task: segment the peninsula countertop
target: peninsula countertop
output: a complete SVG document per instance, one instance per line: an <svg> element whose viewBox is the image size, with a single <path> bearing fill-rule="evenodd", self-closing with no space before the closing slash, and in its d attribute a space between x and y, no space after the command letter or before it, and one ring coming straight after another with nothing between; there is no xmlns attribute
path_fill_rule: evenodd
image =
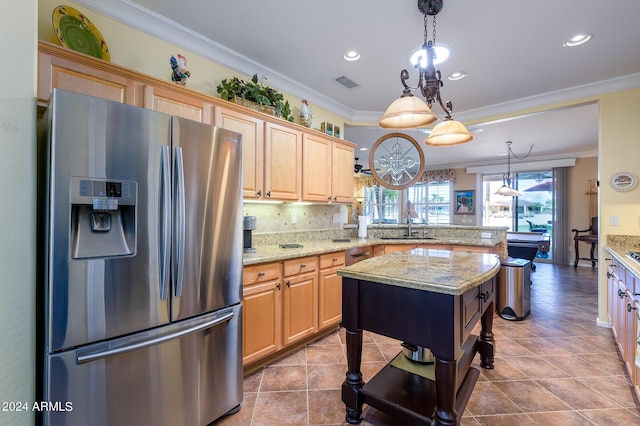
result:
<svg viewBox="0 0 640 426"><path fill-rule="evenodd" d="M459 295L470 289L483 283L497 274L500 268L500 260L496 254L485 254L458 252L453 251L421 248L417 248L410 251L393 253L377 257L371 258L339 270L338 275L344 277L445 294Z"/></svg>
<svg viewBox="0 0 640 426"><path fill-rule="evenodd" d="M439 245L444 244L474 246L485 247L494 247L500 244L500 240L493 238L482 239L444 238L410 238L405 239L399 238L388 239L380 238L369 238L363 239L352 237L343 242L336 242L329 239L325 240L307 241L302 242L302 247L294 248L282 248L277 244L257 246L255 253L243 253L243 262L244 266L268 262L278 261L345 250L358 247L372 246L382 244L408 244Z"/></svg>

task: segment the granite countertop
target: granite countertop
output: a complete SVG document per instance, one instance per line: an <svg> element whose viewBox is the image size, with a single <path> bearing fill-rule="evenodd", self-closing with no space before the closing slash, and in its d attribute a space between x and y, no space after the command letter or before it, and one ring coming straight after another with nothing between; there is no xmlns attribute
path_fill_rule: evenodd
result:
<svg viewBox="0 0 640 426"><path fill-rule="evenodd" d="M636 244L620 244L615 242L613 243L609 243L605 246L605 250L613 256L617 260L626 268L631 272L638 277L640 277L640 264L626 255L626 251L640 251L640 247Z"/></svg>
<svg viewBox="0 0 640 426"><path fill-rule="evenodd" d="M368 238L363 239L351 237L349 242L335 242L331 239L315 241L302 241L300 244L304 247L296 248L282 248L277 244L256 246L256 253L243 253L243 265L249 265L258 264L267 262L278 261L328 253L338 251L343 251L351 248L384 244L388 245L393 244L446 244L476 246L493 247L499 244L501 240L491 239L436 238L424 238L398 239Z"/></svg>
<svg viewBox="0 0 640 426"><path fill-rule="evenodd" d="M496 254L482 254L458 252L443 250L418 248L410 251L393 253L377 257L371 258L339 270L338 275L345 277L446 294L459 295L470 289L479 285L496 275L500 268L500 260Z"/></svg>

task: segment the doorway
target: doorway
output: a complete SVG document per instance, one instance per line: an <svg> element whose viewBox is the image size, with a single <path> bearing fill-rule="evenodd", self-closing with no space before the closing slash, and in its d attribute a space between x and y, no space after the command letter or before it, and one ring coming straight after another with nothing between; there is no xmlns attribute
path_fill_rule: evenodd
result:
<svg viewBox="0 0 640 426"><path fill-rule="evenodd" d="M552 241L554 225L554 195L553 170L530 172L520 172L514 174L514 188L523 195L516 197L511 197L495 194L499 187L503 185L503 175L483 175L483 195L482 222L484 226L507 226L509 231L518 232L542 232L549 235L548 241ZM552 248L550 244L537 252L536 259L548 261L552 261Z"/></svg>

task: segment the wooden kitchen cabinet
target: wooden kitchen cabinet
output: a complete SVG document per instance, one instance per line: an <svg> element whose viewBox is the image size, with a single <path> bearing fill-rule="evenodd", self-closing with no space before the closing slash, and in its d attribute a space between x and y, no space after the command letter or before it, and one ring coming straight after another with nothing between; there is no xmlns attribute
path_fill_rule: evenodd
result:
<svg viewBox="0 0 640 426"><path fill-rule="evenodd" d="M452 245L452 250L454 251L472 253L492 253L493 251L494 250L490 247L482 246L477 246L457 245Z"/></svg>
<svg viewBox="0 0 640 426"><path fill-rule="evenodd" d="M283 344L288 345L318 332L318 260L317 255L283 261L283 278L284 282L283 293Z"/></svg>
<svg viewBox="0 0 640 426"><path fill-rule="evenodd" d="M124 103L134 104L134 80L123 73L116 72L110 64L96 58L78 53L46 42L39 42L38 49L38 104L46 105L54 88L56 88Z"/></svg>
<svg viewBox="0 0 640 426"><path fill-rule="evenodd" d="M638 310L640 306L638 295L640 291L638 278L617 259L612 259L607 269L608 287L608 312L614 338L626 369L637 396L640 396L640 369L635 364L635 357L637 345L637 336L638 330L637 326Z"/></svg>
<svg viewBox="0 0 640 426"><path fill-rule="evenodd" d="M302 144L302 200L307 201L329 202L332 198L331 189L332 177L331 173L332 167L331 161L332 157L332 148L333 142L328 138L318 136L309 134L304 134Z"/></svg>
<svg viewBox="0 0 640 426"><path fill-rule="evenodd" d="M354 181L353 168L354 148L353 144L344 142L337 139L311 134L303 134L302 200L307 201L330 202L346 203L353 202Z"/></svg>
<svg viewBox="0 0 640 426"><path fill-rule="evenodd" d="M267 122L265 128L265 153L264 157L265 183L265 192L263 197L267 199L288 200L295 201L300 200L301 194L302 164L302 132L290 127L274 123Z"/></svg>
<svg viewBox="0 0 640 426"><path fill-rule="evenodd" d="M245 365L278 351L282 346L282 297L281 264L277 262L269 263L245 267L243 273L243 322L242 326L243 334L243 364Z"/></svg>
<svg viewBox="0 0 640 426"><path fill-rule="evenodd" d="M354 175L353 170L355 145L344 141L334 140L332 148L331 192L332 202L343 203L352 203L354 200Z"/></svg>
<svg viewBox="0 0 640 426"><path fill-rule="evenodd" d="M319 330L340 323L342 316L342 277L338 276L337 271L343 267L345 263L345 252L336 252L320 255L319 281L318 285L319 289Z"/></svg>
<svg viewBox="0 0 640 426"><path fill-rule="evenodd" d="M143 105L138 105L145 108L164 113L177 116L188 119L209 124L213 124L214 116L214 105L201 99L188 95L181 91L171 90L164 88L151 85L143 85Z"/></svg>
<svg viewBox="0 0 640 426"><path fill-rule="evenodd" d="M264 141L265 123L262 119L227 108L217 107L215 117L215 124L220 127L242 134L243 158L243 198L248 199L259 199L263 197L264 179Z"/></svg>

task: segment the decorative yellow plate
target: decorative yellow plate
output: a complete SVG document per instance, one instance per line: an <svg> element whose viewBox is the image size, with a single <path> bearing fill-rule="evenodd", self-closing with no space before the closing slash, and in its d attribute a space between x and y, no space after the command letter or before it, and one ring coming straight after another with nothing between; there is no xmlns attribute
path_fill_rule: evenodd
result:
<svg viewBox="0 0 640 426"><path fill-rule="evenodd" d="M66 47L110 62L110 54L107 44L98 30L85 15L74 8L66 5L62 5L55 8L52 16L55 33L61 44Z"/></svg>

